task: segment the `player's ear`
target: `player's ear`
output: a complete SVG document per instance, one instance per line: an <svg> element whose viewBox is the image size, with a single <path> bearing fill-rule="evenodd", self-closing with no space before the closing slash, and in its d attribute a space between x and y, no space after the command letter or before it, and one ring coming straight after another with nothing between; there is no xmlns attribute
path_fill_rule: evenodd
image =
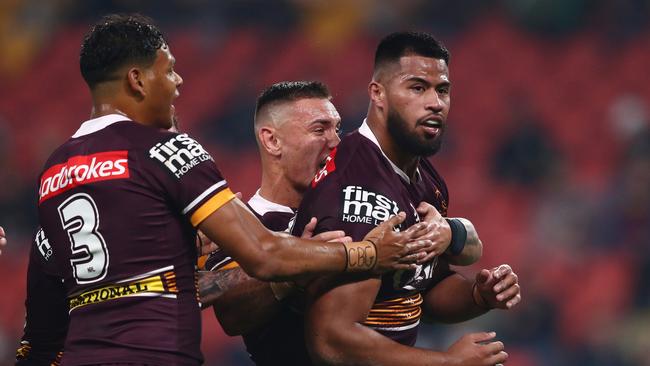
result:
<svg viewBox="0 0 650 366"><path fill-rule="evenodd" d="M127 75L127 83L131 92L141 97L145 97L146 93L144 82L144 75L143 71L139 68L133 67L128 70Z"/></svg>
<svg viewBox="0 0 650 366"><path fill-rule="evenodd" d="M268 126L264 126L259 129L258 133L258 137L261 147L269 154L275 156L279 156L281 153L281 142L278 137L274 128Z"/></svg>
<svg viewBox="0 0 650 366"><path fill-rule="evenodd" d="M379 107L383 107L385 98L385 90L384 86L377 81L373 80L368 84L368 93L370 98L373 103Z"/></svg>

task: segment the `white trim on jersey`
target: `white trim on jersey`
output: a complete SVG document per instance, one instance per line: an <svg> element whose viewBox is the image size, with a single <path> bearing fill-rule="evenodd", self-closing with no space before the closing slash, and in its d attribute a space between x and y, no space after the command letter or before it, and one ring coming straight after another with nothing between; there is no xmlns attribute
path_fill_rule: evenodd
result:
<svg viewBox="0 0 650 366"><path fill-rule="evenodd" d="M367 326L370 328L375 330L388 331L402 331L414 328L420 324L420 320L419 320L415 322L415 323L404 326L398 327L381 327Z"/></svg>
<svg viewBox="0 0 650 366"><path fill-rule="evenodd" d="M76 138L80 137L96 132L105 128L114 123L124 121L131 121L131 119L124 115L118 114L111 114L85 121L79 128L71 138Z"/></svg>
<svg viewBox="0 0 650 366"><path fill-rule="evenodd" d="M173 264L169 266L165 267L151 271L141 274L125 279L116 282L116 283L120 283L129 282L137 280L151 276L157 274L169 271L174 269L174 268Z"/></svg>
<svg viewBox="0 0 650 366"><path fill-rule="evenodd" d="M295 213L290 207L275 203L266 199L260 195L260 190L258 189L254 195L249 199L248 204L258 215L262 216L268 212L272 212Z"/></svg>
<svg viewBox="0 0 650 366"><path fill-rule="evenodd" d="M380 150L382 154L390 164L395 172L404 180L408 183L411 183L410 179L407 174L403 171L389 159L383 151L376 137L368 125L365 118L362 124L358 130L360 134L368 139L376 145ZM416 180L418 181L422 180L419 168L416 168Z"/></svg>
<svg viewBox="0 0 650 366"><path fill-rule="evenodd" d="M223 186L227 183L225 179L216 183L207 189L190 203L190 204L183 209L182 214L185 214L195 207L197 204L211 193Z"/></svg>

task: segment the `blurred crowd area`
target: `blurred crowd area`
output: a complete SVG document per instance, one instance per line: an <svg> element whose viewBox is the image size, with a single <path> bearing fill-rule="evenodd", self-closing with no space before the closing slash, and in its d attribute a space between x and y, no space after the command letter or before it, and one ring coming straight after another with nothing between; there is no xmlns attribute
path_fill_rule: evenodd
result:
<svg viewBox="0 0 650 366"><path fill-rule="evenodd" d="M255 99L260 90L276 81L317 79L329 84L345 130L350 132L360 124L368 106L366 87L370 78L374 48L380 38L395 30L430 30L451 49L452 106L445 146L433 161L450 186L450 215L470 218L478 229L485 247L483 260L467 272L508 262L519 275L524 300L516 310L494 312L465 324L425 326L418 345L444 350L465 331L495 330L511 356L509 364L518 366L567 365L650 365L650 74L650 0L504 0L488 2L477 0L344 0L141 1L3 0L0 4L0 167L0 224L7 230L10 243L0 258L0 278L6 295L0 297L0 365L10 364L23 327L26 254L36 225L36 181L40 168L51 151L71 135L90 112L90 97L77 68L79 46L86 28L104 13L137 11L153 17L162 28L177 59L176 69L185 80L176 106L182 129L197 137L212 154L232 187L247 198L255 192L261 175L252 129ZM225 337L211 311L204 312L203 348L207 365L249 365L239 338Z"/></svg>

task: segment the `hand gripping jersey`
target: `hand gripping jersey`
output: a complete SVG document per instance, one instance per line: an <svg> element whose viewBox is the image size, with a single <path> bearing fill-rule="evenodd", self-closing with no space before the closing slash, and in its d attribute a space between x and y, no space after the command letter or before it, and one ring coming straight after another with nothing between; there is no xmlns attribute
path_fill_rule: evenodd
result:
<svg viewBox="0 0 650 366"><path fill-rule="evenodd" d="M260 328L243 335L243 339L251 358L257 366L274 365L292 365L309 366L311 362L305 344L303 315L296 310L285 305L280 312L271 320ZM268 230L290 232L295 216L294 210L289 207L277 204L269 201L260 196L258 191L248 202L248 206ZM206 270L225 270L239 266L221 250L219 250L210 254L206 263Z"/></svg>
<svg viewBox="0 0 650 366"><path fill-rule="evenodd" d="M408 215L398 229L403 230L420 221L416 208L420 202L425 201L435 206L444 217L447 213L448 194L445 183L427 159L419 159L415 180L411 179L388 159L381 150L376 138L365 121L358 130L344 137L338 147L331 153L326 165L315 177L298 210L294 232L301 232L312 216L318 219L316 233L333 230L342 230L354 240L361 240L374 227L402 210ZM450 274L448 264L440 257L430 262L419 266L414 270L392 272L384 275L377 298L364 324L403 344L410 345L415 344L421 313L422 293Z"/></svg>
<svg viewBox="0 0 650 366"><path fill-rule="evenodd" d="M234 197L210 156L196 141L184 134L173 133L141 125L119 115L109 115L85 122L74 135L50 156L40 177L39 200L39 220L53 250L59 274L63 278L68 301L70 321L62 365L119 362L126 362L156 365L197 365L203 362L199 347L201 326L196 284L195 267L197 256L195 244L195 227L210 214Z"/></svg>

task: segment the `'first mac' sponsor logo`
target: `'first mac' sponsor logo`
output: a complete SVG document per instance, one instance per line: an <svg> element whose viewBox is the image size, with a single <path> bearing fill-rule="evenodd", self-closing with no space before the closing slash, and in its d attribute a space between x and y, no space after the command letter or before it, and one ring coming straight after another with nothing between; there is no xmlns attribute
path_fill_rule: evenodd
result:
<svg viewBox="0 0 650 366"><path fill-rule="evenodd" d="M191 138L186 134L180 134L164 142L158 143L149 150L150 158L154 158L163 164L176 178L180 178L194 167L207 160L213 160L209 153L195 140Z"/></svg>
<svg viewBox="0 0 650 366"><path fill-rule="evenodd" d="M343 194L343 206L342 221L353 223L364 223L373 225L377 225L399 212L399 208L397 202L381 194L366 190L359 186L354 186L350 185L345 187L342 192Z"/></svg>
<svg viewBox="0 0 650 366"><path fill-rule="evenodd" d="M88 155L82 155L70 157L66 162L52 166L45 171L41 177L39 192L39 204L46 200L66 191L79 186L100 181L127 178L129 177L128 162L128 153L125 149L124 151L112 151L99 153Z"/></svg>

